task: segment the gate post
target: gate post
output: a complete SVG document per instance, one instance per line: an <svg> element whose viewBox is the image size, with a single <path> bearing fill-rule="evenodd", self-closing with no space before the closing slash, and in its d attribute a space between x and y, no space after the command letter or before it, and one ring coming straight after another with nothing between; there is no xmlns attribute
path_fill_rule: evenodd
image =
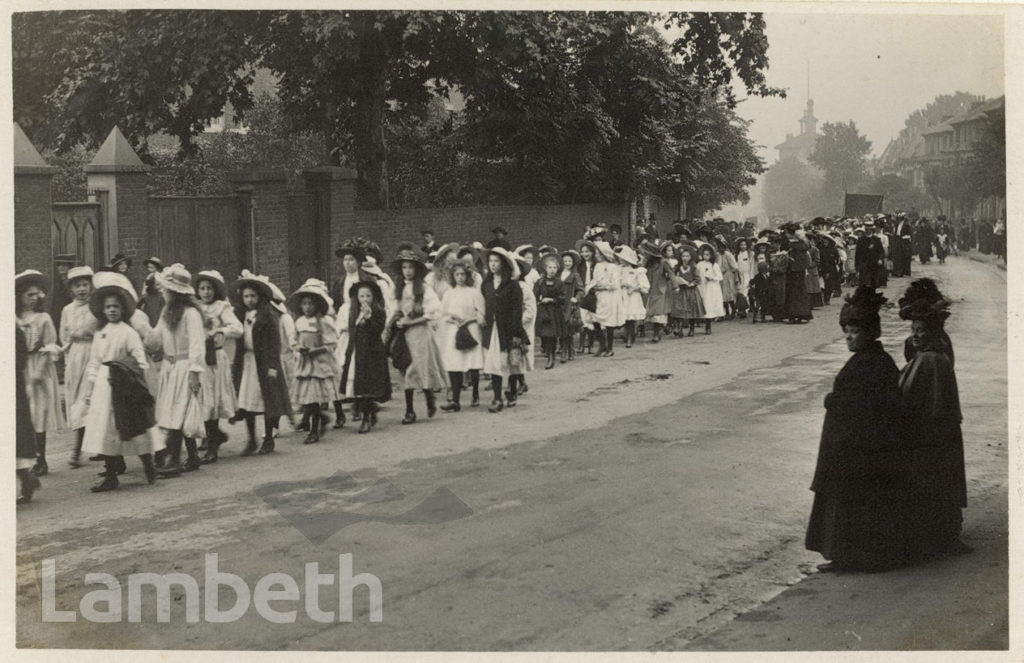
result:
<svg viewBox="0 0 1024 663"><path fill-rule="evenodd" d="M94 158L85 168L89 190L106 199L106 218L101 220L103 236L103 262L108 263L114 254L121 252L134 259L133 267L129 270L132 280L140 283L144 275L144 266L140 263L150 255L150 239L146 189L149 167L143 163L119 129L115 125Z"/></svg>
<svg viewBox="0 0 1024 663"><path fill-rule="evenodd" d="M17 123L14 123L14 204L15 272L31 268L53 276L52 225L51 211L52 203L51 184L55 169L47 164Z"/></svg>
<svg viewBox="0 0 1024 663"><path fill-rule="evenodd" d="M243 209L247 206L251 213L252 242L254 247L252 266L253 271L268 276L272 282L286 292L290 289L288 263L288 187L286 171L279 169L256 169L229 172L228 177L233 189L243 196ZM244 204L246 197L248 205Z"/></svg>
<svg viewBox="0 0 1024 663"><path fill-rule="evenodd" d="M327 283L331 283L334 276L342 273L340 262L334 255L334 251L344 240L350 237L354 226L356 191L356 171L347 168L331 166L319 166L302 171L307 191L314 195L316 202L316 220L320 254L319 261L324 273L323 278Z"/></svg>

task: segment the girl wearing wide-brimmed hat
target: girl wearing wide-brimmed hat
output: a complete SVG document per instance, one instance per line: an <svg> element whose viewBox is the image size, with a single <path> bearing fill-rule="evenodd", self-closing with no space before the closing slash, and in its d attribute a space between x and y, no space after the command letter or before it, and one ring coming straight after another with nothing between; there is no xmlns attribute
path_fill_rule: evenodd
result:
<svg viewBox="0 0 1024 663"><path fill-rule="evenodd" d="M80 457L84 432L84 414L80 408L72 408L78 400L94 334L97 326L97 318L93 315L89 305L89 297L92 291L93 270L88 266L78 266L70 269L67 274L68 287L74 299L61 310L59 336L64 352L65 370L64 368L65 407L68 427L76 433L76 443L70 462L72 468L81 467Z"/></svg>
<svg viewBox="0 0 1024 663"><path fill-rule="evenodd" d="M532 243L518 246L512 253L520 263L521 274L520 278L532 292L534 284L541 275L535 267L535 264L539 254L537 249Z"/></svg>
<svg viewBox="0 0 1024 663"><path fill-rule="evenodd" d="M426 400L428 417L433 417L437 410L434 391L448 388L447 377L442 363L431 323L439 318L441 313L441 303L433 289L426 287L424 281L427 271L424 258L412 243L401 245L391 267L397 276L394 294L398 309L391 322L404 337L412 362L403 372L403 384L405 393L406 411L402 424L413 424L417 419L413 403L415 392L422 389Z"/></svg>
<svg viewBox="0 0 1024 663"><path fill-rule="evenodd" d="M481 329L485 312L484 298L475 282L473 269L465 262L458 261L452 266L449 273L450 283L441 300L441 316L439 322L439 345L441 353L441 361L447 371L452 387L452 401L440 408L445 411L456 412L461 410L460 396L462 391L464 374L469 373L472 392L471 407L479 406L479 382L480 372L483 368L483 351ZM459 348L459 335L469 334L473 341L472 347Z"/></svg>
<svg viewBox="0 0 1024 663"><path fill-rule="evenodd" d="M451 242L438 247L434 254L432 267L425 277L424 281L426 285L434 290L439 300L443 299L444 294L450 287L451 280L450 276L452 268L458 260L458 254L460 247L459 242Z"/></svg>
<svg viewBox="0 0 1024 663"><path fill-rule="evenodd" d="M236 315L243 323L242 341L237 344L232 370L233 381L238 395L238 406L235 419L244 419L248 435L247 445L241 455L249 456L257 452L255 422L258 415L263 414L265 433L258 453L262 455L272 453L275 447L273 435L281 416L289 416L292 411L288 386L281 363L282 330L278 311L272 304L274 293L268 278L243 270L242 274L232 285L232 295L236 305Z"/></svg>
<svg viewBox="0 0 1024 663"><path fill-rule="evenodd" d="M46 280L43 274L35 270L25 270L15 276L15 290L17 313L16 323L25 335L28 349L28 357L26 367L26 381L29 391L29 400L38 453L38 459L32 470L37 477L49 473L45 455L47 432L59 430L65 427L65 417L61 407L56 366L56 361L61 352L55 327L49 314L43 311L44 291Z"/></svg>
<svg viewBox="0 0 1024 663"><path fill-rule="evenodd" d="M675 290L673 269L663 255L663 246L671 247L671 243L666 241L662 246L655 240L644 240L639 247L641 253L645 256L647 263L647 276L649 284L649 290L646 306L646 322L650 322L653 329L651 344L660 342L663 329L669 322L669 316L672 310Z"/></svg>
<svg viewBox="0 0 1024 663"><path fill-rule="evenodd" d="M704 319L706 336L711 334L711 324L713 320L723 318L725 314L721 283L723 278L717 260L713 246L709 243L699 247L699 260L697 264L697 272L700 278L700 284L698 288L705 311Z"/></svg>
<svg viewBox="0 0 1024 663"><path fill-rule="evenodd" d="M147 350L163 352L163 364L161 368L159 391L156 401L156 424L167 433L166 446L170 462L164 473L170 474L198 470L200 463L196 438L184 438L183 430L187 408L192 400L197 400L201 413L206 411L206 399L212 398L212 383L207 379L206 348L206 336L202 314L196 302L191 273L181 264L176 263L164 269L159 276L160 287L166 302L158 323L146 341ZM187 462L183 468L180 463L181 449L183 440L187 453ZM164 465L162 456L157 465Z"/></svg>
<svg viewBox="0 0 1024 663"><path fill-rule="evenodd" d="M295 317L298 357L295 373L294 405L302 407L304 415L310 417L310 428L304 444L312 444L318 442L320 438L322 412L330 403L341 402L337 387L340 371L334 352L338 336L334 322L330 316L331 302L323 283L316 279L309 279L289 297L288 304Z"/></svg>
<svg viewBox="0 0 1024 663"><path fill-rule="evenodd" d="M596 356L614 357L614 330L623 325L625 321L621 292L621 270L609 243L599 239L593 244L597 249L597 262L593 270L593 279L587 286L596 293L596 309L594 313L594 325L601 347Z"/></svg>
<svg viewBox="0 0 1024 663"><path fill-rule="evenodd" d="M350 402L361 421L358 433L369 433L377 422L378 403L390 400L391 386L386 349L382 338L386 325L386 315L383 292L376 281L358 282L351 287L348 301L343 307L349 317L338 322L347 326L348 343L342 369L340 382L343 402Z"/></svg>
<svg viewBox="0 0 1024 663"><path fill-rule="evenodd" d="M202 459L204 463L217 462L219 445L227 441L227 435L219 428L218 420L222 418L229 419L234 416L237 408L237 400L231 376L231 369L225 347L225 341L242 337L243 328L226 296L226 284L222 275L217 270L205 270L197 273L194 279L198 306L203 315L206 338L206 365L204 385L210 384L210 392L205 400L204 419L206 434L206 453Z"/></svg>
<svg viewBox="0 0 1024 663"><path fill-rule="evenodd" d="M153 398L146 387L143 374L148 362L139 332L131 326L130 321L136 310L136 295L128 278L118 272L98 272L93 279L94 289L89 300L89 309L98 322L79 397L88 410L84 420L85 432L82 448L85 452L103 455L106 466L103 481L92 488L92 492L104 492L116 489L119 484L118 475L124 471L124 456L140 456L148 484L154 483L156 476L152 454L164 448L163 436L156 430Z"/></svg>
<svg viewBox="0 0 1024 663"><path fill-rule="evenodd" d="M487 251L488 274L484 281L481 289L485 302L485 319L482 332L482 340L484 348L484 371L491 376L492 402L488 412L496 413L505 408L505 402L502 398L503 379L511 375L511 365L510 354L523 352L528 343L526 332L522 327L523 304L522 290L517 283L518 267L515 258L505 249L498 247ZM517 395L513 390L508 395L515 402Z"/></svg>
<svg viewBox="0 0 1024 663"><path fill-rule="evenodd" d="M638 321L642 323L646 318L646 308L643 300L650 290L650 284L646 269L640 266L641 259L633 249L626 245L621 245L614 250L621 265L622 284L621 288L623 316L625 320L625 329L626 347L631 348L636 338L636 325Z"/></svg>
<svg viewBox="0 0 1024 663"><path fill-rule="evenodd" d="M575 357L576 348L574 337L581 333L582 325L579 303L584 293L583 283L578 270L582 259L579 253L573 249L569 249L560 254L562 269L559 275L565 292L564 316L566 323L565 335L560 341L560 362L565 363Z"/></svg>
<svg viewBox="0 0 1024 663"><path fill-rule="evenodd" d="M535 365L535 351L533 345L535 337L535 331L537 311L537 304L533 289L525 279L532 270L533 266L529 258L522 258L513 253L512 256L516 263L516 280L521 290L523 303L522 310L522 325L525 335L522 345L522 352L518 353L519 361L510 360L510 371L506 401L509 407L514 407L517 401L516 396L527 393L528 389L525 374L532 371ZM509 391L514 395L509 398Z"/></svg>

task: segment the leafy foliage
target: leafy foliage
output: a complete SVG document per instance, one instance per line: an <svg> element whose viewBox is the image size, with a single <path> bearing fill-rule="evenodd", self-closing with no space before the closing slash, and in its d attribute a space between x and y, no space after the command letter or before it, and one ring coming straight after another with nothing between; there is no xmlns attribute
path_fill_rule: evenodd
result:
<svg viewBox="0 0 1024 663"><path fill-rule="evenodd" d="M195 139L227 103L243 118L255 110L251 85L257 67L268 67L279 76L280 123L275 136L321 136L332 163L351 162L358 170L360 203L373 207L430 202L559 202L640 195L678 183L697 207L708 208L745 197L744 188L762 167L745 138L745 128L731 112L736 103L731 86L737 78L751 95L784 95L766 84L767 46L762 15L749 13L374 11L141 11L30 12L14 16L15 117L36 143L64 151L76 145L95 146L116 123L145 157L151 136L162 132L178 139L177 157L184 171L177 174L160 146L150 158L168 177L158 180L159 190L209 186L216 151L235 151L236 136ZM457 116L439 113L437 103L456 88L466 102ZM668 44L655 26L680 35ZM267 161L268 155L250 154L242 160Z"/></svg>

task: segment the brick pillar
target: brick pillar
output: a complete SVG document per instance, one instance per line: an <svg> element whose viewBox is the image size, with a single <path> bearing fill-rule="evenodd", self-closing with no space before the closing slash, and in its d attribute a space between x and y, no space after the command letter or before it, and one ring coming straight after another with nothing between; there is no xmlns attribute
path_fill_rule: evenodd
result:
<svg viewBox="0 0 1024 663"><path fill-rule="evenodd" d="M52 231L51 207L52 203L51 184L55 169L46 163L19 126L14 124L14 207L15 272L27 269L35 269L49 275L53 273Z"/></svg>
<svg viewBox="0 0 1024 663"><path fill-rule="evenodd" d="M277 169L257 169L244 171L231 171L228 176L234 190L247 193L252 211L254 225L255 245L252 271L265 275L285 293L289 292L288 229L288 188L286 171Z"/></svg>
<svg viewBox="0 0 1024 663"><path fill-rule="evenodd" d="M320 166L303 171L307 191L313 194L317 201L317 234L320 239L320 264L325 266L324 280L329 284L343 272L340 260L334 256L334 250L353 234L355 215L356 181L356 171L347 168L328 166Z"/></svg>
<svg viewBox="0 0 1024 663"><path fill-rule="evenodd" d="M109 262L113 255L119 252L133 258L133 265L129 272L129 278L140 284L146 273L142 261L151 255L151 240L149 230L147 184L149 167L143 163L118 128L114 127L90 164L85 167L89 189L102 202L105 213L102 231L104 235L104 262Z"/></svg>

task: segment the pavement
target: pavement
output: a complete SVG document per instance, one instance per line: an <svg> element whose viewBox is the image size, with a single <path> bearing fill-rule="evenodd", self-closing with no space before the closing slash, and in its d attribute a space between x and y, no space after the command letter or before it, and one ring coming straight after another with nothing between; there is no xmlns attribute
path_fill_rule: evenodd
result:
<svg viewBox="0 0 1024 663"><path fill-rule="evenodd" d="M973 260L950 258L945 265L915 266L915 275L932 275L957 303L947 327L956 347L967 456L969 501L964 536L974 553L886 574L836 575L815 572L820 557L802 548L825 395L848 354L837 323L840 303L817 310L810 325L720 323L711 334L617 348L614 359L588 358L527 376L531 388L516 408L493 416L480 409L426 419L401 427L402 403L391 401L371 435L355 435L352 424L307 447L299 434L283 434L271 457L237 458L244 432L235 427L218 463L183 477L146 485L134 461L116 493L90 494L96 468L65 470L70 438L52 442L51 472L36 500L18 510L16 636L19 647L206 649L557 651L709 651L889 649L1000 649L1007 645L1006 273ZM356 588L351 621L319 622L301 599L291 623L272 623L252 609L230 623L185 622L189 592L172 585L168 623L158 623L154 595L143 607L140 622L91 623L82 612L86 573L109 573L124 583L131 573L188 574L203 584L206 553L217 553L219 570L238 575L251 588L270 572L296 577L308 601L307 564L317 562L321 573L336 573L340 555L351 555L354 572L374 574L381 581L382 622L371 621L370 590ZM54 606L80 612L76 622L54 623L41 619L43 559L55 561ZM883 341L899 364L908 325L885 309ZM337 609L345 592L323 590L322 610ZM885 293L894 302L909 280L897 279ZM212 595L230 606L233 592L223 587Z"/></svg>

